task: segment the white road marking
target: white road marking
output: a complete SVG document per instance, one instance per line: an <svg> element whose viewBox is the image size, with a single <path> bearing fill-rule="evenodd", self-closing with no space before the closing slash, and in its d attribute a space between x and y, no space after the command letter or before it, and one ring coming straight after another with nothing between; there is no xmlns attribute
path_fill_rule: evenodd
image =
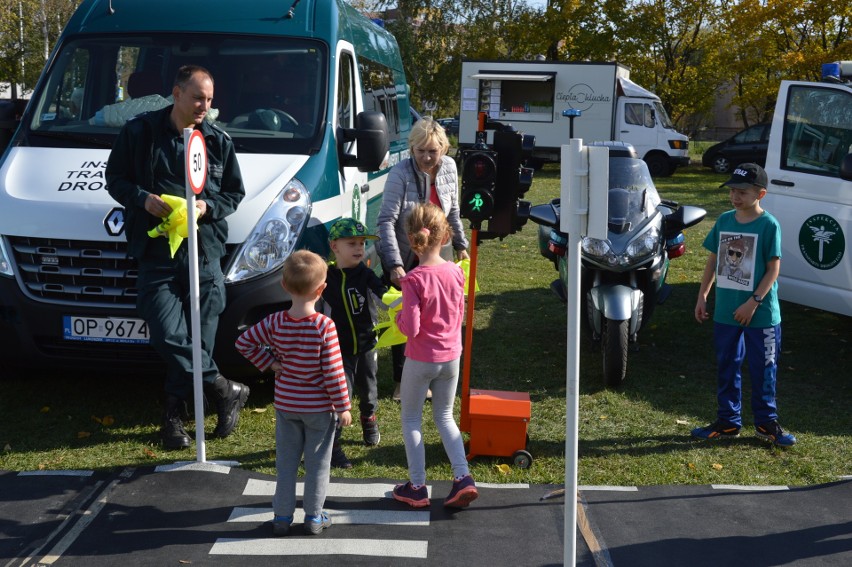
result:
<svg viewBox="0 0 852 567"><path fill-rule="evenodd" d="M160 465L155 468L155 472L170 472L192 470L206 472L213 472L223 474L229 474L231 468L239 466L239 462L235 461L207 461L203 462L191 461L181 461L167 465Z"/></svg>
<svg viewBox="0 0 852 567"><path fill-rule="evenodd" d="M430 511L414 511L402 510L398 511L359 509L336 510L328 508L323 508L335 525L357 524L364 525L391 525L414 526L428 526L430 522ZM238 507L233 510L227 522L252 522L259 523L272 522L275 513L268 507L260 508ZM298 508L294 514L294 523L304 523L304 511Z"/></svg>
<svg viewBox="0 0 852 567"><path fill-rule="evenodd" d="M476 483L477 488L513 489L529 489L531 485L523 483L508 484L488 483Z"/></svg>
<svg viewBox="0 0 852 567"><path fill-rule="evenodd" d="M369 539L346 539L318 538L306 536L302 538L290 536L286 538L264 538L260 539L232 538L221 538L216 541L210 551L210 555L275 556L307 556L330 555L347 555L427 559L428 541L418 541Z"/></svg>
<svg viewBox="0 0 852 567"><path fill-rule="evenodd" d="M392 491L396 484L384 483L329 483L326 495L328 497L377 498L392 498ZM272 481L253 479L249 479L243 492L244 496L272 496L275 490L276 482ZM296 489L297 496L303 496L304 483L298 481ZM426 487L430 498L432 493L431 486Z"/></svg>
<svg viewBox="0 0 852 567"><path fill-rule="evenodd" d="M750 491L783 491L790 490L788 486L779 485L771 486L760 486L738 485L714 484L710 486L715 490L727 490Z"/></svg>

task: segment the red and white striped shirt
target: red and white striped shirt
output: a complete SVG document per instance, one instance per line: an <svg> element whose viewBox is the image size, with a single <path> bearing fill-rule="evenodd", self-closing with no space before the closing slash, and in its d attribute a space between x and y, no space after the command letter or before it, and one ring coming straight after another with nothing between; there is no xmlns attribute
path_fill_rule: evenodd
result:
<svg viewBox="0 0 852 567"><path fill-rule="evenodd" d="M318 413L332 411L338 413L351 409L349 396L336 329L332 319L320 313L300 319L293 319L285 310L270 315L244 332L235 343L237 350L263 372L277 359L283 369L275 375L274 405L276 410L298 413Z"/></svg>

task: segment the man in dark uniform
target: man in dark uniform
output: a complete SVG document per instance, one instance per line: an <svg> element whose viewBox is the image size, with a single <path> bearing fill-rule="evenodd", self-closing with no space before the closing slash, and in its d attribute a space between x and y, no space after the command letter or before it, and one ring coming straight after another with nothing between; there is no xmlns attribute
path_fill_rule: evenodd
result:
<svg viewBox="0 0 852 567"><path fill-rule="evenodd" d="M190 440L182 424L181 415L186 400L192 397L192 344L190 319L189 256L186 242L182 243L172 258L167 238L150 238L147 233L171 213L171 208L159 195L185 196L185 181L183 128L195 128L203 133L207 149L208 171L206 183L196 202L198 225L202 375L205 393L215 404L219 420L213 436L226 437L234 430L249 394L249 387L222 377L212 356L219 316L225 307L224 278L220 262L225 252L228 228L225 218L236 210L245 193L233 143L227 133L204 120L213 100L214 84L210 72L200 66L184 66L178 71L173 88L174 104L161 110L146 113L131 120L121 129L108 161L106 170L107 190L125 209L128 256L136 259L139 267L137 310L148 325L152 344L167 364L165 385L166 405L161 434L166 449L188 448ZM204 422L197 419L196 428Z"/></svg>

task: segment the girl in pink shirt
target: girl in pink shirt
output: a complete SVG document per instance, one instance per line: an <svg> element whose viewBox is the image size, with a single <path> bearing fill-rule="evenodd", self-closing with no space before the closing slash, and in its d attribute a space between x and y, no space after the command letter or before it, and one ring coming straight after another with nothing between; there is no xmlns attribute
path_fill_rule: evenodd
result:
<svg viewBox="0 0 852 567"><path fill-rule="evenodd" d="M423 404L427 392L431 387L433 418L452 466L454 477L453 487L443 504L448 507L464 508L479 496L469 472L462 437L453 415L462 349L461 328L464 309L464 275L460 267L440 257L441 247L453 237L445 213L438 207L429 203L415 206L406 220L409 243L419 259L419 265L400 279L403 305L396 317L397 325L408 338L405 350L406 357L401 385L401 419L410 481L395 487L392 494L395 499L417 508L429 505L425 468L425 449L421 432Z"/></svg>

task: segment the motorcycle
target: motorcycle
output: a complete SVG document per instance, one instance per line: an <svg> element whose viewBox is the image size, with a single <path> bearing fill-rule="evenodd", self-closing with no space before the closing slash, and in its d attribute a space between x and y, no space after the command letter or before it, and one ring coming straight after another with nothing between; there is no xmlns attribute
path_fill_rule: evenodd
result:
<svg viewBox="0 0 852 567"><path fill-rule="evenodd" d="M671 286L665 283L670 260L685 253L684 229L698 224L707 215L704 209L663 199L659 196L645 162L638 158L632 145L616 142L599 143L609 147L608 233L606 241L583 236L581 243L581 296L585 305L582 313L593 339L602 345L604 381L607 387L616 388L622 385L626 377L629 344L637 344L638 333L649 321L656 305L663 302L671 293ZM564 303L567 297L566 287L567 275L566 247L569 237L560 231L560 198L547 204L532 206L529 218L539 225L539 248L542 255L553 262L560 277L550 285Z"/></svg>

